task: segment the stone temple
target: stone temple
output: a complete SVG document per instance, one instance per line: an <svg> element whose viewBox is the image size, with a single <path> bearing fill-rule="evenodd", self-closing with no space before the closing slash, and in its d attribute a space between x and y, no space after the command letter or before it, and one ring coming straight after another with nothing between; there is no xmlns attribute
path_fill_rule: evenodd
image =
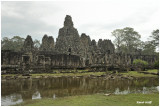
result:
<svg viewBox="0 0 160 107"><path fill-rule="evenodd" d="M77 29L74 28L73 24L72 19L71 17L67 15L65 18L64 25L64 27L59 30L58 39L57 37L55 49L56 50L60 53L68 54L69 51L70 53L71 54L76 55L80 55L82 54L83 46L82 48L82 43L79 36Z"/></svg>
<svg viewBox="0 0 160 107"><path fill-rule="evenodd" d="M1 60L2 70L12 70L17 72L21 72L27 70L31 70L35 72L46 72L53 69L72 69L99 68L105 68L105 70L111 69L120 69L124 68L128 69L132 69L133 61L135 59L141 59L147 61L151 66L158 59L156 56L152 55L131 54L115 53L115 49L114 45L111 40L103 39L105 40L99 39L99 40L97 44L96 41L91 39L90 36L83 33L79 35L78 31L74 26L72 19L72 17L68 15L66 15L63 27L59 29L58 38L56 38L56 42L55 42L53 37L45 34L42 39L42 43L39 50L35 50L32 38L28 35L25 40L22 51L18 52L14 52L9 50L2 50Z"/></svg>

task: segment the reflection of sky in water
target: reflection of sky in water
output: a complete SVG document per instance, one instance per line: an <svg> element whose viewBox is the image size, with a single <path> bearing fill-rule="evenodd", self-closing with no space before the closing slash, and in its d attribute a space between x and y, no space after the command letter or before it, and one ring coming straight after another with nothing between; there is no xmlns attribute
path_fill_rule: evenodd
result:
<svg viewBox="0 0 160 107"><path fill-rule="evenodd" d="M32 99L41 99L41 96L39 92L37 91L32 95Z"/></svg>
<svg viewBox="0 0 160 107"><path fill-rule="evenodd" d="M55 93L54 95L53 93L53 99L57 98L56 97Z"/></svg>
<svg viewBox="0 0 160 107"><path fill-rule="evenodd" d="M126 94L130 93L129 87L128 86L128 90L120 91L119 88L116 88L114 94Z"/></svg>
<svg viewBox="0 0 160 107"><path fill-rule="evenodd" d="M155 92L159 91L159 86L155 87L153 87L147 88L148 87L143 87L143 89L142 93L145 94Z"/></svg>
<svg viewBox="0 0 160 107"><path fill-rule="evenodd" d="M12 95L2 96L1 97L1 105L4 106L13 105L23 102L23 100L21 94L10 94Z"/></svg>
<svg viewBox="0 0 160 107"><path fill-rule="evenodd" d="M157 86L157 91L159 91L159 86Z"/></svg>
<svg viewBox="0 0 160 107"><path fill-rule="evenodd" d="M141 90L135 90L137 89L133 90L131 90L130 91L129 86L127 90L122 91L121 92L119 88L116 88L114 94L123 94L136 93L141 93L145 94L154 92L158 92L159 90L159 86L155 87L143 87L143 89Z"/></svg>

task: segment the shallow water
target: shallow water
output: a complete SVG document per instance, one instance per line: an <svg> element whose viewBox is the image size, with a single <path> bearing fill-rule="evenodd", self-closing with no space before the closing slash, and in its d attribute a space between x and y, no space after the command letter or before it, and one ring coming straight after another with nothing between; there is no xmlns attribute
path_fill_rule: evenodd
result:
<svg viewBox="0 0 160 107"><path fill-rule="evenodd" d="M81 78L73 77L58 77L56 78L48 78L34 79L30 79L12 80L2 81L1 88L1 104L4 105L12 105L20 103L26 100L32 99L51 98L55 99L55 98L67 96L82 95L98 93L108 93L119 94L138 93L142 93L144 94L153 92L157 92L159 91L159 87L158 78L142 78L130 80L126 79L109 79L99 78L79 77Z"/></svg>

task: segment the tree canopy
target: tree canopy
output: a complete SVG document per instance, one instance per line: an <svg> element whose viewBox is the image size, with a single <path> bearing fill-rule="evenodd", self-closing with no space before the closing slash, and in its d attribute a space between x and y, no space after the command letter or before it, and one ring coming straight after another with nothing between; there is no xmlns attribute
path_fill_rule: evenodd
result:
<svg viewBox="0 0 160 107"><path fill-rule="evenodd" d="M157 29L158 30L153 30L149 39L151 41L146 41L144 42L140 40L141 36L139 33L132 28L128 27L121 29L117 29L112 32L112 36L116 37L114 38L116 39L112 42L115 44L116 48L116 52L120 52L128 54L128 53L130 54L143 53L141 54L151 55L156 54L156 47L159 47L159 30Z"/></svg>
<svg viewBox="0 0 160 107"><path fill-rule="evenodd" d="M136 49L137 50L138 49L141 43L140 39L141 37L141 35L132 28L128 27L127 27L123 29L117 29L112 32L112 36L116 37L115 38L114 43L115 44L117 48L117 52L130 53L134 53Z"/></svg>
<svg viewBox="0 0 160 107"><path fill-rule="evenodd" d="M154 31L152 32L150 38L152 39L151 42L151 44L152 42L155 47L159 47L159 29L156 30L152 30Z"/></svg>
<svg viewBox="0 0 160 107"><path fill-rule="evenodd" d="M1 40L1 49L4 50L20 51L21 51L22 47L23 49L24 41L26 39L19 37L21 36L14 36L14 37L10 39L11 38L5 37ZM34 42L34 48L37 50L39 50L40 45L40 41L36 39L32 42Z"/></svg>
<svg viewBox="0 0 160 107"><path fill-rule="evenodd" d="M23 46L23 44L25 39L18 36L14 36L13 38L9 39L8 37L4 37L1 41L1 49L4 50L8 50L21 51L21 50Z"/></svg>

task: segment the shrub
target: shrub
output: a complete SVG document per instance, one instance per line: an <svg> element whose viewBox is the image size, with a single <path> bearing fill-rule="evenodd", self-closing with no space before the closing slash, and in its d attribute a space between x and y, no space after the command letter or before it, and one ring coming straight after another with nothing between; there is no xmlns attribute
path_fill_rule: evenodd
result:
<svg viewBox="0 0 160 107"><path fill-rule="evenodd" d="M133 64L137 66L137 67L142 69L145 70L145 67L148 66L148 62L144 61L140 59L135 59L133 62Z"/></svg>

